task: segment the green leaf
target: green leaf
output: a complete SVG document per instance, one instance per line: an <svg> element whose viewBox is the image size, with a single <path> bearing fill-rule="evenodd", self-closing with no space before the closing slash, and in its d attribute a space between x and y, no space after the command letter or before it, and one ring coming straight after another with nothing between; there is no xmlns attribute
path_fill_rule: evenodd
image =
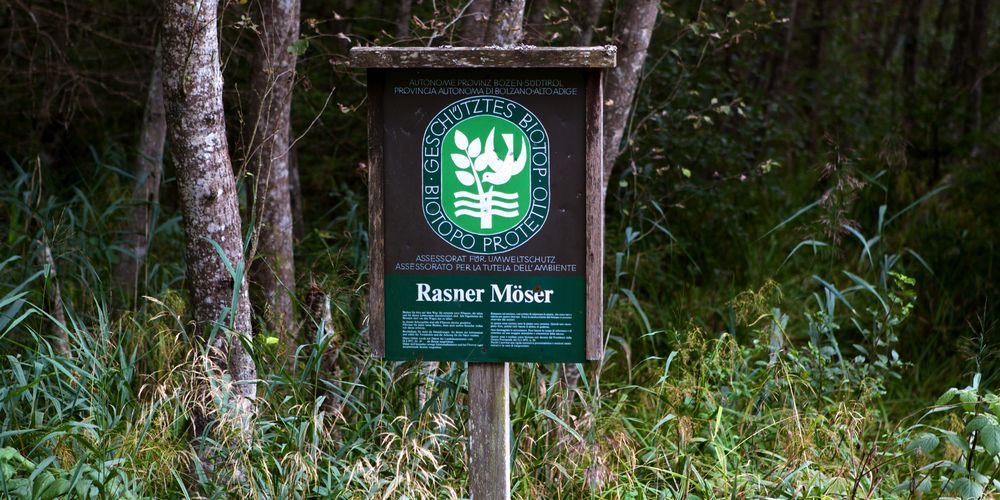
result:
<svg viewBox="0 0 1000 500"><path fill-rule="evenodd" d="M897 218L904 214L915 207L921 204L930 198L949 188L949 185L942 185L927 193L922 196L898 212L887 220L886 219L885 225L887 226Z"/></svg>
<svg viewBox="0 0 1000 500"><path fill-rule="evenodd" d="M937 436L928 432L920 434L909 443L906 447L906 451L910 453L916 453L926 455L933 451L938 446L940 441Z"/></svg>
<svg viewBox="0 0 1000 500"><path fill-rule="evenodd" d="M302 56L306 51L309 45L309 41L305 38L301 38L290 44L287 50L291 54L298 56Z"/></svg>
<svg viewBox="0 0 1000 500"><path fill-rule="evenodd" d="M562 419L557 416L549 410L543 409L539 410L539 412L542 415L548 418L562 427L568 432L576 439L581 442L583 441L582 436Z"/></svg>
<svg viewBox="0 0 1000 500"><path fill-rule="evenodd" d="M758 240L762 239L770 234L783 227L805 213L819 205L820 201L821 200L817 200L801 208L792 215L771 229L766 233L759 238Z"/></svg>
<svg viewBox="0 0 1000 500"><path fill-rule="evenodd" d="M978 401L978 396L974 390L965 389L959 392L959 398L962 403L963 409L970 412L975 410L975 405Z"/></svg>
<svg viewBox="0 0 1000 500"><path fill-rule="evenodd" d="M893 489L893 493L901 493L913 491L925 494L930 491L932 484L929 476L925 476L921 481L914 486L914 480L910 479L903 481Z"/></svg>
<svg viewBox="0 0 1000 500"><path fill-rule="evenodd" d="M951 388L936 400L935 405L943 405L949 403L959 391L957 388Z"/></svg>
<svg viewBox="0 0 1000 500"><path fill-rule="evenodd" d="M991 426L996 426L996 421L990 415L984 414L980 414L969 421L966 425L966 429L969 433L981 430L986 427Z"/></svg>
<svg viewBox="0 0 1000 500"><path fill-rule="evenodd" d="M1000 453L1000 428L995 423L991 423L984 426L979 432L979 442L983 447L988 455L994 456Z"/></svg>
<svg viewBox="0 0 1000 500"><path fill-rule="evenodd" d="M969 446L968 442L964 437L960 436L956 433L951 431L941 431L947 440L955 447L963 452L968 453L969 451Z"/></svg>
<svg viewBox="0 0 1000 500"><path fill-rule="evenodd" d="M983 492L983 486L969 478L960 478L949 481L947 489L950 492L955 493L961 497L967 499L977 499L981 497Z"/></svg>
<svg viewBox="0 0 1000 500"><path fill-rule="evenodd" d="M812 247L814 256L817 252L817 248L829 246L827 243L820 241L811 239L807 239L798 243L793 249L786 257L779 268L784 266L787 262L797 251L803 247L808 246Z"/></svg>
<svg viewBox="0 0 1000 500"><path fill-rule="evenodd" d="M686 168L682 167L681 170L682 175L687 178L690 178L692 174L690 170Z"/></svg>
<svg viewBox="0 0 1000 500"><path fill-rule="evenodd" d="M628 297L631 304L640 317L646 332L650 332L652 330L650 322L645 312L642 308L637 298L631 289L623 288L622 287L621 292Z"/></svg>

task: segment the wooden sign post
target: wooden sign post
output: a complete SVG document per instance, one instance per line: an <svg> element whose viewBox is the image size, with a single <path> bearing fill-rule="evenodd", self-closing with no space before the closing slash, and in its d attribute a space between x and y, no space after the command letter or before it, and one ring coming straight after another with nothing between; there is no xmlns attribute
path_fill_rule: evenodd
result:
<svg viewBox="0 0 1000 500"><path fill-rule="evenodd" d="M509 362L575 363L602 358L602 271L603 263L602 70L615 65L616 49L610 46L578 48L394 48L368 47L351 49L352 66L368 68L369 133L370 343L373 355L390 360L459 361L469 362L470 491L473 498L510 498Z"/></svg>

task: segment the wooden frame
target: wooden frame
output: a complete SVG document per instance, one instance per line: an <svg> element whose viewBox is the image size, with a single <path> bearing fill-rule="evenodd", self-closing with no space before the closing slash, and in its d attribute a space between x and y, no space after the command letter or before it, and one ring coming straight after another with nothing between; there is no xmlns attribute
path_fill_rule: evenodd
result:
<svg viewBox="0 0 1000 500"><path fill-rule="evenodd" d="M490 68L606 68L615 66L617 49L614 45L589 47L543 47L523 46L510 48L488 47L355 47L350 50L350 66L362 68Z"/></svg>
<svg viewBox="0 0 1000 500"><path fill-rule="evenodd" d="M374 357L383 357L385 350L384 311L384 229L383 222L384 202L383 191L384 173L383 150L383 121L382 98L384 86L384 72L376 69L367 70L368 84L369 179L368 184L369 200L369 339L371 352Z"/></svg>
<svg viewBox="0 0 1000 500"><path fill-rule="evenodd" d="M587 109L586 147L587 165L586 196L588 201L586 213L587 238L586 245L586 356L587 360L602 360L604 351L603 326L604 205L603 126L603 93L602 70L588 70L586 105Z"/></svg>
<svg viewBox="0 0 1000 500"><path fill-rule="evenodd" d="M369 340L373 357L383 357L385 353L384 280L384 206L383 97L386 68L579 68L587 70L586 87L586 203L585 338L587 360L602 360L604 351L603 332L603 268L604 262L603 239L604 201L603 170L603 108L602 69L615 66L617 53L615 46L553 48L524 47L506 48L493 47L473 48L464 47L420 48L355 47L350 50L350 62L353 67L367 68L368 85L369 175Z"/></svg>

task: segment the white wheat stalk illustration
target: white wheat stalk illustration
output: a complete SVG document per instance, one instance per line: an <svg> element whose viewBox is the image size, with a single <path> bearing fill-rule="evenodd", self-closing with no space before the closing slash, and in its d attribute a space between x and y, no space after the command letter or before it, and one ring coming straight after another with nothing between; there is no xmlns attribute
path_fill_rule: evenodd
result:
<svg viewBox="0 0 1000 500"><path fill-rule="evenodd" d="M511 218L519 216L519 195L515 193L505 193L493 188L505 184L522 171L527 163L527 142L521 137L521 151L515 160L514 153L514 134L501 134L507 149L506 157L502 161L495 152L495 128L492 128L485 140L485 150L479 138L469 141L468 137L460 131L456 130L454 138L455 144L465 154L453 153L451 159L458 169L455 173L460 183L466 186L476 185L477 192L459 191L454 193L456 199L454 205L456 216L469 216L479 218L481 229L491 229L493 225L493 216Z"/></svg>

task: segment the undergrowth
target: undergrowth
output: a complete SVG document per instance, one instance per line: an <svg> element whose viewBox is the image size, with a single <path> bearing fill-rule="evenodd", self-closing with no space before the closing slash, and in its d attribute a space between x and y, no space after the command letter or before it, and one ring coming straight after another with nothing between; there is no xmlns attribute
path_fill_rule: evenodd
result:
<svg viewBox="0 0 1000 500"><path fill-rule="evenodd" d="M610 222L606 357L601 363L583 367L580 383L568 391L555 365L516 365L512 370L511 404L514 496L532 498L882 497L942 494L973 497L1000 490L1000 401L988 376L992 319L984 317L968 333L969 385L950 389L937 400L899 399L899 388L917 370L898 350L907 340L923 284L912 276L929 268L927 260L891 233L947 190L935 189L902 206L876 205L863 224L848 220L837 203L871 195L853 178L860 170L831 170L830 188L779 220L762 222L754 255L770 266L753 287L709 290L695 283L681 293L661 290L670 280L654 276L660 266L686 266L697 276L700 257L668 228L665 209L652 202L638 202ZM335 214L305 237L310 278L331 294L336 332L345 340L337 373L326 371L322 357L335 333L321 330L302 344L293 367L285 364L264 331L250 343L260 373L258 411L250 436L224 435L220 428L196 433L194 416L225 404L205 377L207 346L190 332L177 252L181 239L177 218L164 217L157 227L141 300L133 307L120 307L106 285L116 249L112 230L121 211L112 201L122 185L96 152L98 177L85 187L44 194L38 172L18 166L2 197L8 255L0 264L0 489L14 498L99 497L222 497L238 494L255 498L460 498L466 495L467 384L463 364L443 364L422 407L417 402L420 366L369 359L365 337L364 215L357 197L345 187ZM235 479L222 483L200 460L208 448L227 457ZM42 307L45 289L59 284L67 306L64 324ZM57 355L51 346L53 328L66 331L72 355ZM58 275L37 256L40 241L51 241ZM682 293L697 307L666 303Z"/></svg>

